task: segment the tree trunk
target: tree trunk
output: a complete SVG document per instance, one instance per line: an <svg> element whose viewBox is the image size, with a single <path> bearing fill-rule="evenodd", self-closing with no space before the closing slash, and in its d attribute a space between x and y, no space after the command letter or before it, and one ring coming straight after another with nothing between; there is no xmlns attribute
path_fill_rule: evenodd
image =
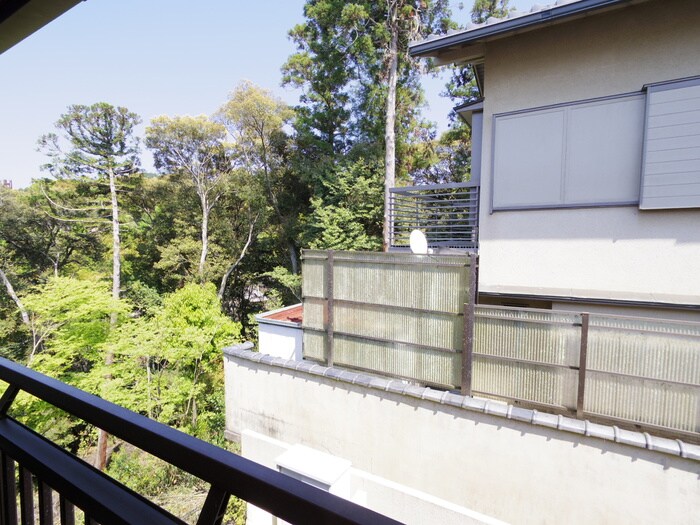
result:
<svg viewBox="0 0 700 525"><path fill-rule="evenodd" d="M120 290L121 286L120 277L121 266L120 251L120 232L119 211L116 186L116 175L111 168L109 171L109 181L111 200L113 244L112 248L113 254L112 297L117 300L120 298ZM99 470L104 470L107 460L107 447L109 434L100 428L98 435L97 451L95 461L95 467ZM110 350L105 357L105 364L108 368L108 372L105 377L105 383L108 383L112 378L109 368L113 363L114 359L114 355ZM110 316L110 328L115 329L118 320L118 316L117 312L113 312Z"/></svg>
<svg viewBox="0 0 700 525"><path fill-rule="evenodd" d="M15 303L19 310L23 323L31 329L31 323L29 315L23 304L17 295L10 281L7 276L1 268L0 270L0 278L4 283L8 293L10 297Z"/></svg>
<svg viewBox="0 0 700 525"><path fill-rule="evenodd" d="M227 282L231 274L242 260L244 257L247 250L251 243L254 229L258 217L256 217L250 225L247 240L237 260L231 265L229 267L223 277L221 282L218 296L220 301L221 299L222 301L225 290Z"/></svg>
<svg viewBox="0 0 700 525"><path fill-rule="evenodd" d="M388 87L386 107L385 132L385 181L384 204L383 249L388 252L390 244L390 188L395 187L395 131L396 109L397 72L398 62L398 23L396 19L399 13L389 13L391 32L391 39L388 51L389 56L388 67Z"/></svg>
<svg viewBox="0 0 700 525"><path fill-rule="evenodd" d="M288 242L288 248L290 259L292 273L296 275L299 274L299 266L295 243L290 239Z"/></svg>
<svg viewBox="0 0 700 525"><path fill-rule="evenodd" d="M204 283L204 270L208 249L208 223L210 208L206 196L202 196L201 199L202 212L201 235L202 246L198 270L200 282Z"/></svg>

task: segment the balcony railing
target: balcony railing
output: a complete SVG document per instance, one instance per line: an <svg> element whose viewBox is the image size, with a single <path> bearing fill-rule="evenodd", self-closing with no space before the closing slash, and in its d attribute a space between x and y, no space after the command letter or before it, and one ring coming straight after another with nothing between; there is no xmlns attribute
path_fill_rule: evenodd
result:
<svg viewBox="0 0 700 525"><path fill-rule="evenodd" d="M425 234L430 248L451 248L476 252L478 245L479 185L475 182L454 183L392 188L390 200L390 245L394 249L409 248L409 233L416 228Z"/></svg>
<svg viewBox="0 0 700 525"><path fill-rule="evenodd" d="M0 357L0 379L9 384L0 401L0 524L33 524L36 508L41 525L54 523L53 502L54 493L58 494L61 525L75 524L75 507L83 511L85 524L181 524L185 522L74 456L6 414L19 391L25 391L211 484L209 492L196 524L220 524L230 496L235 495L291 523L376 524L395 524L399 522L258 464L7 360Z"/></svg>

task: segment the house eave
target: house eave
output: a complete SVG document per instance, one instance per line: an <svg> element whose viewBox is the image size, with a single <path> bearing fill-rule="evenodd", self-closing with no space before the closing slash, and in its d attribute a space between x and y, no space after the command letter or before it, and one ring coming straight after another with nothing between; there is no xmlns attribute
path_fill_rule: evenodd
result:
<svg viewBox="0 0 700 525"><path fill-rule="evenodd" d="M648 0L580 0L572 3L545 8L532 13L506 18L451 34L439 36L413 43L409 47L409 54L415 57L434 57L441 64L455 61L472 60L483 55L483 43L490 40L537 29L550 25L567 21L577 18L642 2Z"/></svg>
<svg viewBox="0 0 700 525"><path fill-rule="evenodd" d="M0 55L30 35L51 22L84 0L0 0Z"/></svg>
<svg viewBox="0 0 700 525"><path fill-rule="evenodd" d="M692 311L700 311L700 305L696 297L665 294L617 294L603 291L585 290L574 290L546 289L511 286L483 286L479 291L479 296L495 298L508 298L528 300L539 300L569 303L580 303L602 305Z"/></svg>

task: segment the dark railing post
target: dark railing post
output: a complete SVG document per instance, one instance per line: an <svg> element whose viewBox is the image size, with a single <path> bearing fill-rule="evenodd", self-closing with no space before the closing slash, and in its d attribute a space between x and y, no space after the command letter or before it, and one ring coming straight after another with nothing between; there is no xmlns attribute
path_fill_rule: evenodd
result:
<svg viewBox="0 0 700 525"><path fill-rule="evenodd" d="M207 496L206 500L197 522L197 525L219 525L222 523L228 502L230 497L229 493L217 487L212 485Z"/></svg>
<svg viewBox="0 0 700 525"><path fill-rule="evenodd" d="M0 460L2 472L2 523L10 525L17 523L16 489L15 480L15 461L3 452L0 456Z"/></svg>
<svg viewBox="0 0 700 525"><path fill-rule="evenodd" d="M580 350L579 359L578 388L577 398L576 411L577 418L583 418L584 412L585 384L586 379L587 359L589 324L589 313L581 313L581 320Z"/></svg>
<svg viewBox="0 0 700 525"><path fill-rule="evenodd" d="M469 281L467 295L467 302L464 306L464 329L462 359L461 393L466 396L472 396L472 390L473 351L474 343L475 315L475 310L477 283L477 259L475 253L469 254Z"/></svg>
<svg viewBox="0 0 700 525"><path fill-rule="evenodd" d="M67 500L62 496L60 496L59 501L60 523L62 525L75 525L75 516L74 507L72 503Z"/></svg>
<svg viewBox="0 0 700 525"><path fill-rule="evenodd" d="M53 523L53 504L52 491L50 487L40 480L39 483L38 495L39 519L40 525ZM89 520L86 515L85 523L87 524Z"/></svg>
<svg viewBox="0 0 700 525"><path fill-rule="evenodd" d="M26 469L20 466L19 471L20 506L20 520L23 525L34 525L34 493L31 473Z"/></svg>
<svg viewBox="0 0 700 525"><path fill-rule="evenodd" d="M333 367L334 333L334 315L333 292L334 281L333 277L334 255L333 249L327 252L327 266L326 271L327 283L326 281L327 295L326 307L327 309L326 316L327 320L326 333L326 363L328 367Z"/></svg>
<svg viewBox="0 0 700 525"><path fill-rule="evenodd" d="M0 417L5 417L10 406L13 402L19 392L19 388L14 385L8 385L6 389L0 398Z"/></svg>

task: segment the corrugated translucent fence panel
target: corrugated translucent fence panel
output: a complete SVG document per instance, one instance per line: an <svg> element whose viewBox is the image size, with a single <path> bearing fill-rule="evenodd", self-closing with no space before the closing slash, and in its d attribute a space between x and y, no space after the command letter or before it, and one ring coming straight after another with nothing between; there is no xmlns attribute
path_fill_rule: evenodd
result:
<svg viewBox="0 0 700 525"><path fill-rule="evenodd" d="M481 306L477 306L476 311L474 352L476 353L565 366L578 366L580 343L580 330L581 318L580 314L547 310Z"/></svg>
<svg viewBox="0 0 700 525"><path fill-rule="evenodd" d="M327 296L326 289L327 284L326 265L327 256L326 252L315 251L315 252L308 251L304 253L304 257L302 265L302 297L314 297L323 298Z"/></svg>
<svg viewBox="0 0 700 525"><path fill-rule="evenodd" d="M334 308L334 316L335 320L334 329L336 333L340 332L397 342L428 346L446 349L461 350L462 344L463 322L462 317L454 315L438 313L386 308L382 306L361 304L337 303Z"/></svg>
<svg viewBox="0 0 700 525"><path fill-rule="evenodd" d="M468 300L469 256L438 256L401 253L347 252L329 252L303 251L304 353L305 358L325 360L330 350L335 365L352 367L378 373L407 378L425 383L450 387L459 387L464 328L463 319L464 302ZM326 290L330 268L332 268L333 290ZM330 349L327 333L331 328L334 334Z"/></svg>
<svg viewBox="0 0 700 525"><path fill-rule="evenodd" d="M459 384L459 375L461 368L461 354L415 347L410 345L369 340L343 335L335 335L334 357L335 361L339 365L373 371L392 376L410 378L423 383L452 387Z"/></svg>
<svg viewBox="0 0 700 525"><path fill-rule="evenodd" d="M588 367L592 369L700 385L700 325L696 324L648 319L591 315L590 320L588 360Z"/></svg>
<svg viewBox="0 0 700 525"><path fill-rule="evenodd" d="M481 306L476 306L476 312L472 389L483 394L575 409L577 388L577 371L562 367L577 366L580 347L580 314L542 310Z"/></svg>
<svg viewBox="0 0 700 525"><path fill-rule="evenodd" d="M309 297L304 297L303 310L302 327L305 328L324 329L326 302L324 299Z"/></svg>
<svg viewBox="0 0 700 525"><path fill-rule="evenodd" d="M512 362L502 361L488 357L475 355L473 361L472 387L474 392L485 395L560 407L572 410L576 408L577 380L577 371L564 368L557 368L522 362Z"/></svg>
<svg viewBox="0 0 700 525"><path fill-rule="evenodd" d="M357 254L344 252L339 254L334 254L333 295L335 300L342 300L454 313L460 313L466 300L467 276L465 269L467 257L419 255L396 253L382 253L378 254L361 252Z"/></svg>
<svg viewBox="0 0 700 525"><path fill-rule="evenodd" d="M609 316L591 315L590 320L585 407L586 412L694 432L700 432L700 326L696 324L648 319Z"/></svg>
<svg viewBox="0 0 700 525"><path fill-rule="evenodd" d="M303 330L303 357L318 360L323 360L325 353L325 344L326 336L324 332L317 332L309 330Z"/></svg>
<svg viewBox="0 0 700 525"><path fill-rule="evenodd" d="M586 393L585 397L586 413L599 415L667 428L700 433L700 396L697 388L640 378L615 376L589 371L586 381Z"/></svg>

